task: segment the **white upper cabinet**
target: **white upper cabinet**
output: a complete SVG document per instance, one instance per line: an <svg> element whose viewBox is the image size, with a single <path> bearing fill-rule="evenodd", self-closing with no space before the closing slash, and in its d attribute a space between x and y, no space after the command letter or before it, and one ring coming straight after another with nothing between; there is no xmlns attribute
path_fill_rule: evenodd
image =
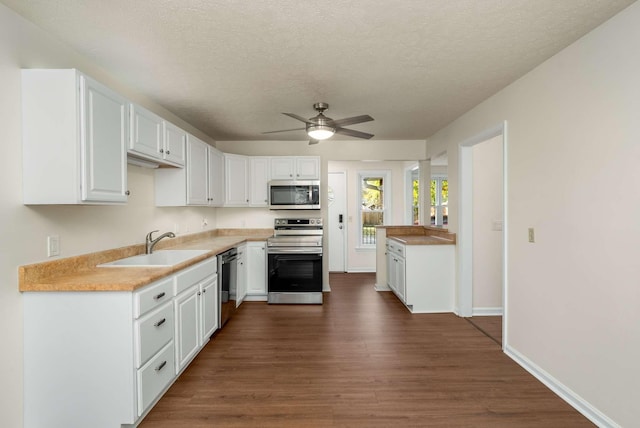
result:
<svg viewBox="0 0 640 428"><path fill-rule="evenodd" d="M140 155L154 159L161 159L160 151L163 147L163 119L151 112L135 104L131 104L130 109L130 120L131 128L129 146L129 153Z"/></svg>
<svg viewBox="0 0 640 428"><path fill-rule="evenodd" d="M242 155L228 154L224 153L225 167L225 206L238 207L245 206L249 206L248 173L248 157Z"/></svg>
<svg viewBox="0 0 640 428"><path fill-rule="evenodd" d="M135 104L131 104L130 109L130 115L131 129L128 153L133 156L157 162L161 164L176 166L184 166L185 162L185 154L186 132L174 125L151 112Z"/></svg>
<svg viewBox="0 0 640 428"><path fill-rule="evenodd" d="M155 200L156 206L184 206L188 205L207 206L222 206L224 199L223 191L224 177L224 166L222 153L213 147L187 133L186 156L185 168L159 168L155 170Z"/></svg>
<svg viewBox="0 0 640 428"><path fill-rule="evenodd" d="M189 135L187 147L187 205L208 205L207 174L208 165L207 148L209 145Z"/></svg>
<svg viewBox="0 0 640 428"><path fill-rule="evenodd" d="M271 180L318 180L320 177L320 158L316 156L296 156L292 157L275 157L271 158Z"/></svg>
<svg viewBox="0 0 640 428"><path fill-rule="evenodd" d="M127 202L127 168L126 161L129 130L128 101L117 93L73 69L57 70L35 70L22 70L23 146L23 200L25 204L118 204Z"/></svg>
<svg viewBox="0 0 640 428"><path fill-rule="evenodd" d="M185 150L187 134L185 131L169 122L163 120L164 140L163 159L168 163L174 164L178 166L184 166L186 157L186 148Z"/></svg>
<svg viewBox="0 0 640 428"><path fill-rule="evenodd" d="M208 146L207 152L208 160L208 198L209 206L219 207L224 205L224 184L225 182L224 157L223 153L213 147Z"/></svg>
<svg viewBox="0 0 640 428"><path fill-rule="evenodd" d="M255 207L264 207L268 206L268 182L270 178L270 157L259 157L251 157L249 161L250 191L250 198L249 205Z"/></svg>

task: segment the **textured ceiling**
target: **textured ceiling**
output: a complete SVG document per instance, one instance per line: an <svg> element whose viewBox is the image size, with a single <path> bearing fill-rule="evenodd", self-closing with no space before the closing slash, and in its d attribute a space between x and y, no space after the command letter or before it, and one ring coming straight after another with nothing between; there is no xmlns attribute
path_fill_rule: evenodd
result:
<svg viewBox="0 0 640 428"><path fill-rule="evenodd" d="M326 114L335 119L369 113L376 121L350 127L375 134L374 139L424 139L632 3L628 0L417 0L388 1L372 0L271 0L267 1L193 0L0 0L35 24L68 44L129 86L137 90L217 140L302 140L306 137L303 131L262 135L263 131L296 128L302 123L279 113L288 111L308 118L316 114L311 105L319 100L331 104Z"/></svg>

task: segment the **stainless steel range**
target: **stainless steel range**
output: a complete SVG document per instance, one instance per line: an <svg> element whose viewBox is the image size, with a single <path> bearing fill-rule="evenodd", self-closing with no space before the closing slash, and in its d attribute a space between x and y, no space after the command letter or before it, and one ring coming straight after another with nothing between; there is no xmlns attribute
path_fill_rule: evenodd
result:
<svg viewBox="0 0 640 428"><path fill-rule="evenodd" d="M268 269L268 304L322 304L323 300L322 289L322 250L323 224L321 218L280 218L275 220L274 229L274 237L267 239Z"/></svg>

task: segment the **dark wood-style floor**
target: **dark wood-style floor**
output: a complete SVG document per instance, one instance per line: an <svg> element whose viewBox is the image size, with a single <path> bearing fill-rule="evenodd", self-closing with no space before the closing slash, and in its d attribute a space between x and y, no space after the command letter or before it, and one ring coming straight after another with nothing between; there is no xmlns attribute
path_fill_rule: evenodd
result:
<svg viewBox="0 0 640 428"><path fill-rule="evenodd" d="M502 344L502 316L473 316L475 317L466 318L468 322L469 322L487 336L496 342L500 347Z"/></svg>
<svg viewBox="0 0 640 428"><path fill-rule="evenodd" d="M473 427L593 427L591 423L506 356L497 344L465 320L452 314L411 315L391 292L376 292L373 288L375 277L370 274L330 274L332 293L326 293L323 306L270 305L260 302L245 302L234 317L204 349L144 420L140 427Z"/></svg>

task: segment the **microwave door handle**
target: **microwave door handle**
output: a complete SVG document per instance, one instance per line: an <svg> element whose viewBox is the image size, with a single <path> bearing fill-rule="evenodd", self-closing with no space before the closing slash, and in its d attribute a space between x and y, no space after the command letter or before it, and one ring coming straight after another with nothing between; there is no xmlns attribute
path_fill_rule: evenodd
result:
<svg viewBox="0 0 640 428"><path fill-rule="evenodd" d="M308 192L308 197L310 202L313 201L313 187L311 185L307 188L309 189Z"/></svg>

